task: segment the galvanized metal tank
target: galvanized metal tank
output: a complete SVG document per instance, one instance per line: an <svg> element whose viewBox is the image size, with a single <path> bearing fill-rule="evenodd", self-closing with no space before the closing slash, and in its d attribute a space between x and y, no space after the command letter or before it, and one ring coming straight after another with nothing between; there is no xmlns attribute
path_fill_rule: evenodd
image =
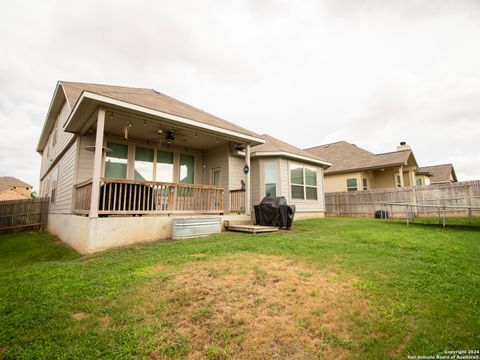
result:
<svg viewBox="0 0 480 360"><path fill-rule="evenodd" d="M211 235L221 233L221 217L195 217L193 218L177 218L173 219L172 224L172 239L178 240L179 239L193 238Z"/></svg>

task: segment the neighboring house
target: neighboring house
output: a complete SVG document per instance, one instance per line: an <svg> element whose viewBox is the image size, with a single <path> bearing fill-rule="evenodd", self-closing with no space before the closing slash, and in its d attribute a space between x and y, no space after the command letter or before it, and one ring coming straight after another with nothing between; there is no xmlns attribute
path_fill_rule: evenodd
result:
<svg viewBox="0 0 480 360"><path fill-rule="evenodd" d="M50 196L48 229L83 254L116 246L171 237L171 219L177 216L215 215L223 218L249 220L254 205L268 192L286 196L289 202L297 205L298 216L324 216L323 171L329 164L308 153L273 138L262 136L151 89L134 88L58 81L37 148L42 157L40 177L40 196Z"/></svg>
<svg viewBox="0 0 480 360"><path fill-rule="evenodd" d="M427 166L421 167L417 172L417 179L419 178L425 181L423 184L417 183L417 185L424 185L446 183L458 182L453 165L454 164L440 164L442 165ZM428 174L427 179L423 179L424 174Z"/></svg>
<svg viewBox="0 0 480 360"><path fill-rule="evenodd" d="M340 141L335 143L327 144L307 149L304 150L313 155L332 163L332 166L325 171L325 192L355 191L386 188L412 186L416 185L416 173L419 168L412 151L408 145L403 142L397 147L397 151L387 153L375 154L345 141Z"/></svg>
<svg viewBox="0 0 480 360"><path fill-rule="evenodd" d="M13 200L30 199L31 196L32 186L16 178L12 177L0 177L0 201L5 200Z"/></svg>

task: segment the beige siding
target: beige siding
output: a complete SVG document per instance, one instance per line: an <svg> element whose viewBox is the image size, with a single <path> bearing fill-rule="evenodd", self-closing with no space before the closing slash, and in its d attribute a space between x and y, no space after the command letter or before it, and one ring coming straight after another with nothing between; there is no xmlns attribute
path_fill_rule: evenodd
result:
<svg viewBox="0 0 480 360"><path fill-rule="evenodd" d="M75 140L63 155L58 162L51 170L55 172L58 167L58 179L55 203L50 204L49 212L54 213L62 213L64 214L71 213L75 171L77 142Z"/></svg>
<svg viewBox="0 0 480 360"><path fill-rule="evenodd" d="M391 188L395 187L395 181L394 172L392 168L387 168L382 171L381 170L377 170L373 171L374 177L374 189Z"/></svg>
<svg viewBox="0 0 480 360"><path fill-rule="evenodd" d="M241 188L241 180L245 181L245 175L243 172L243 168L245 164L245 160L244 157L234 156L229 155L229 172L228 170L229 177L228 182L229 180L229 189L233 190Z"/></svg>
<svg viewBox="0 0 480 360"><path fill-rule="evenodd" d="M251 184L251 196L252 212L253 210L253 206L259 204L263 197L261 196L260 175L260 168L259 159L255 158L256 159L251 159L251 170L250 168L251 174L250 178Z"/></svg>
<svg viewBox="0 0 480 360"><path fill-rule="evenodd" d="M230 188L229 165L229 148L228 143L205 151L204 157L205 173L205 184L212 184L213 179L212 178L213 169L220 168L220 186L224 187L224 208L229 210L229 192Z"/></svg>
<svg viewBox="0 0 480 360"><path fill-rule="evenodd" d="M334 192L347 191L347 179L351 179L353 178L357 179L357 186L360 191L362 184L362 172L353 172L351 173L345 173L339 174L325 175L325 192ZM393 174L392 177L393 180Z"/></svg>
<svg viewBox="0 0 480 360"><path fill-rule="evenodd" d="M86 180L93 178L93 167L94 151L85 150L87 146L95 146L95 135L90 135L86 136L79 137L79 153L77 161L77 174L75 183L79 183Z"/></svg>
<svg viewBox="0 0 480 360"><path fill-rule="evenodd" d="M228 145L222 145L205 151L204 163L205 165L205 180L206 184L212 184L212 175L213 169L220 168L220 185L226 188L230 187L229 186L229 150Z"/></svg>
<svg viewBox="0 0 480 360"><path fill-rule="evenodd" d="M0 193L0 201L9 200L15 200L28 199L31 197L30 196L24 193L21 193L12 189L7 189L1 192Z"/></svg>
<svg viewBox="0 0 480 360"><path fill-rule="evenodd" d="M41 180L47 173L52 164L56 161L58 157L69 143L75 135L71 133L63 132L63 125L68 117L70 113L70 109L69 105L65 102L59 112L56 116L56 120L53 129L57 129L57 140L55 145L53 147L53 132L49 134L48 140L42 154L42 158L40 176Z"/></svg>
<svg viewBox="0 0 480 360"><path fill-rule="evenodd" d="M368 190L374 189L375 183L373 173L372 171L365 171L361 173L362 180L360 184L359 182L359 190L364 190L363 185L363 179L367 179L367 182Z"/></svg>

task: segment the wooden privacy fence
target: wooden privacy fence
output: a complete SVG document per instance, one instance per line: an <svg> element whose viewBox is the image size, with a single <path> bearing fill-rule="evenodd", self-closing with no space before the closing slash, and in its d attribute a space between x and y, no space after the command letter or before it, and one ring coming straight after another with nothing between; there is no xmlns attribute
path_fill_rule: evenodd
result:
<svg viewBox="0 0 480 360"><path fill-rule="evenodd" d="M49 198L36 198L34 199L16 200L0 201L0 234L1 234L31 230L45 229L47 225Z"/></svg>
<svg viewBox="0 0 480 360"><path fill-rule="evenodd" d="M397 217L405 217L407 209L403 206L385 205L395 203L401 204L455 206L480 206L480 180L423 186L372 190L351 192L325 193L326 214L328 216L365 217L373 217L376 210L387 210L390 216ZM459 216L480 215L480 211L476 210L469 210L465 208L447 209L446 216ZM437 216L438 209L428 207L414 207L415 216L420 217L433 217Z"/></svg>

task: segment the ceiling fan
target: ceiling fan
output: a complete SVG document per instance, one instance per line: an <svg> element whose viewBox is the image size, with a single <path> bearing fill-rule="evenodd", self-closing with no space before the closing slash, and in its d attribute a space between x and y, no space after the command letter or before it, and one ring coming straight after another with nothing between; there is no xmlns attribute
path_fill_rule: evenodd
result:
<svg viewBox="0 0 480 360"><path fill-rule="evenodd" d="M179 137L184 139L181 140L186 141L185 136L184 134L176 132L173 127L169 130L165 131L160 128L157 131L157 135L156 137L151 139L152 141L156 141L159 147L160 146L166 146L168 147Z"/></svg>

